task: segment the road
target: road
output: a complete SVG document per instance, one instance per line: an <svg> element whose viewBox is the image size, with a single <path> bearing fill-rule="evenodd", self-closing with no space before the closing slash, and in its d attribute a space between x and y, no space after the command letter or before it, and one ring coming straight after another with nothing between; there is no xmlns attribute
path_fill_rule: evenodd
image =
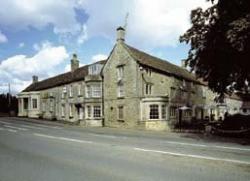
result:
<svg viewBox="0 0 250 181"><path fill-rule="evenodd" d="M199 140L190 138L182 138L174 136L171 134L159 137L155 136L150 136L150 131L146 137L139 133L136 135L126 134L126 131L120 134L111 132L107 129L97 128L93 129L76 128L78 127L56 124L40 124L28 121L24 119L6 118L0 118L0 181L88 181L92 180L109 181L118 181L123 180L130 181L157 181L166 180L175 181L179 180L188 181L205 181L218 180L233 181L250 180L250 146L245 146L233 143L212 141Z"/></svg>

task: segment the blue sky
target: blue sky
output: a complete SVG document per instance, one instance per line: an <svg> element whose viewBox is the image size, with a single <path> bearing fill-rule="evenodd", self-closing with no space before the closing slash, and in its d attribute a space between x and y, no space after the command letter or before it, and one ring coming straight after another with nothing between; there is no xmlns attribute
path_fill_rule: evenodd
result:
<svg viewBox="0 0 250 181"><path fill-rule="evenodd" d="M38 75L40 80L69 70L69 63L72 53L77 53L82 66L107 57L115 44L116 34L116 28L121 25L125 25L125 17L128 12L126 32L126 43L151 54L179 65L181 59L186 58L189 46L178 42L178 37L190 27L189 19L190 11L195 8L200 7L206 8L209 4L204 0L109 0L105 1L91 0L21 0L9 0L5 2L1 2L0 17L0 93L7 92L7 83L11 83L11 88L13 93L17 93L30 84L32 75Z"/></svg>

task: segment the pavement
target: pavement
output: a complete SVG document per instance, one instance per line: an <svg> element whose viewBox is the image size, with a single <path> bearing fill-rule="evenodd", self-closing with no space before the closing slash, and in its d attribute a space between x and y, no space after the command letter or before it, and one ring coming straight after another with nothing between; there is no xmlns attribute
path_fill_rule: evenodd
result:
<svg viewBox="0 0 250 181"><path fill-rule="evenodd" d="M183 180L187 181L192 180L205 180L249 180L250 176L250 146L241 144L242 143L228 138L224 140L216 137L205 137L204 135L184 133L173 133L146 131L125 130L110 128L83 128L47 121L22 118L0 118L0 181L10 181L14 180L25 181L66 181L99 180L103 181L122 180L138 180L142 181L161 180Z"/></svg>

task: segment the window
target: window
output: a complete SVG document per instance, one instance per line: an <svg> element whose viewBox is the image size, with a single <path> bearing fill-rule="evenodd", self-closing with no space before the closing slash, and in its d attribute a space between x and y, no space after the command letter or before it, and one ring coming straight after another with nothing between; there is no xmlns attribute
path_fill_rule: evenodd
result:
<svg viewBox="0 0 250 181"><path fill-rule="evenodd" d="M202 97L205 98L206 96L206 90L203 86L202 91Z"/></svg>
<svg viewBox="0 0 250 181"><path fill-rule="evenodd" d="M61 109L61 116L64 117L65 117L65 106L66 105L62 104Z"/></svg>
<svg viewBox="0 0 250 181"><path fill-rule="evenodd" d="M124 111L123 113L124 109L123 110L124 107L123 106L119 106L118 109L118 118L119 120L123 120L124 118Z"/></svg>
<svg viewBox="0 0 250 181"><path fill-rule="evenodd" d="M94 106L93 109L93 117L96 118L100 118L101 116L101 106Z"/></svg>
<svg viewBox="0 0 250 181"><path fill-rule="evenodd" d="M91 116L91 106L87 106L87 117L90 118Z"/></svg>
<svg viewBox="0 0 250 181"><path fill-rule="evenodd" d="M161 107L162 119L166 119L166 105L162 105Z"/></svg>
<svg viewBox="0 0 250 181"><path fill-rule="evenodd" d="M73 86L71 84L69 87L69 97L73 97Z"/></svg>
<svg viewBox="0 0 250 181"><path fill-rule="evenodd" d="M118 86L118 97L124 97L124 88L123 84L119 85Z"/></svg>
<svg viewBox="0 0 250 181"><path fill-rule="evenodd" d="M92 97L101 97L101 88L100 84L98 85L92 85Z"/></svg>
<svg viewBox="0 0 250 181"><path fill-rule="evenodd" d="M146 70L146 74L151 77L151 73L152 73L151 69L147 68L144 70Z"/></svg>
<svg viewBox="0 0 250 181"><path fill-rule="evenodd" d="M147 83L145 85L145 94L147 95L151 95L152 91L152 85Z"/></svg>
<svg viewBox="0 0 250 181"><path fill-rule="evenodd" d="M117 68L117 72L118 80L121 80L123 78L124 74L124 66L118 66Z"/></svg>
<svg viewBox="0 0 250 181"><path fill-rule="evenodd" d="M89 98L91 97L91 87L92 86L88 85L86 87L86 97Z"/></svg>
<svg viewBox="0 0 250 181"><path fill-rule="evenodd" d="M65 98L67 93L67 89L65 85L62 90L62 98Z"/></svg>
<svg viewBox="0 0 250 181"><path fill-rule="evenodd" d="M94 65L90 65L88 69L89 74L92 75L96 75L100 73L102 66L101 64L92 64Z"/></svg>
<svg viewBox="0 0 250 181"><path fill-rule="evenodd" d="M185 89L186 85L186 82L183 78L182 85Z"/></svg>
<svg viewBox="0 0 250 181"><path fill-rule="evenodd" d="M150 116L149 114L150 119L159 119L159 108L158 110L159 106L155 104L154 105L150 105Z"/></svg>
<svg viewBox="0 0 250 181"><path fill-rule="evenodd" d="M37 109L37 99L32 99L32 107L33 109Z"/></svg>
<svg viewBox="0 0 250 181"><path fill-rule="evenodd" d="M46 110L46 102L42 102L42 112L45 112Z"/></svg>
<svg viewBox="0 0 250 181"><path fill-rule="evenodd" d="M171 117L175 117L176 115L176 107L170 107L170 115Z"/></svg>
<svg viewBox="0 0 250 181"><path fill-rule="evenodd" d="M81 84L79 82L78 87L78 96L82 95L81 88Z"/></svg>
<svg viewBox="0 0 250 181"><path fill-rule="evenodd" d="M53 104L53 100L51 100L50 103L50 112L54 111L53 110L53 106L54 108Z"/></svg>
<svg viewBox="0 0 250 181"><path fill-rule="evenodd" d="M70 104L69 107L69 117L73 117L73 104Z"/></svg>

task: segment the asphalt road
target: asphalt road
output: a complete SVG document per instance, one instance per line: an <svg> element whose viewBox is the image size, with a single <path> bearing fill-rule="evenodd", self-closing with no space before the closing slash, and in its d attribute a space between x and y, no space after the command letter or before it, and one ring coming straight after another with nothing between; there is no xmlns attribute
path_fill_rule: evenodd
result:
<svg viewBox="0 0 250 181"><path fill-rule="evenodd" d="M218 180L233 181L250 180L250 146L245 146L233 143L229 143L214 141L207 141L188 138L181 138L172 134L161 136L150 136L151 132L148 132L147 137L140 133L131 135L125 131L120 134L115 133L108 129L82 129L70 126L55 124L40 124L19 119L7 118L0 118L0 181L87 181L94 180L107 181L133 180L146 181L155 181L168 180L173 181L180 180L187 181L191 180L204 181Z"/></svg>

